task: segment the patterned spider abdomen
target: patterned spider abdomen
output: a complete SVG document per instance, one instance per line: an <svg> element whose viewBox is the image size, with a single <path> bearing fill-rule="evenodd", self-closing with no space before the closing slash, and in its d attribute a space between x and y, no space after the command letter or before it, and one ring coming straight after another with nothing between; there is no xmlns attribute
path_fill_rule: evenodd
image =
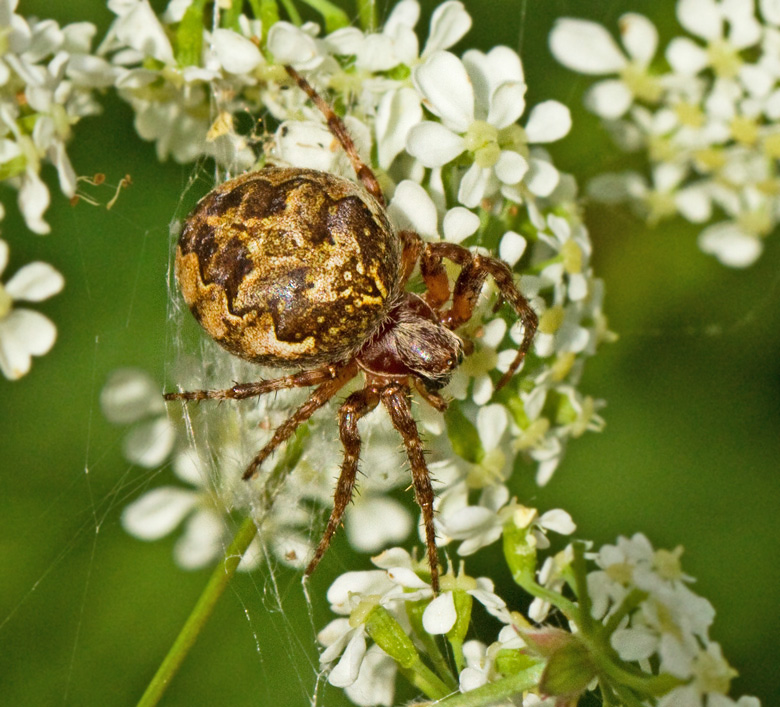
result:
<svg viewBox="0 0 780 707"><path fill-rule="evenodd" d="M308 367L349 357L379 329L401 289L401 245L378 202L355 183L328 173L304 169L269 167L225 182L204 197L185 222L176 252L176 273L185 301L207 333L232 354L262 365Z"/></svg>

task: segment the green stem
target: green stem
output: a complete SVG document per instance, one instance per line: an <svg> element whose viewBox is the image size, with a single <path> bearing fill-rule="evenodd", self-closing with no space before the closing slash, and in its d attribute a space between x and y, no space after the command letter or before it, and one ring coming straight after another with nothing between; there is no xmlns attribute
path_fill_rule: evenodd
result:
<svg viewBox="0 0 780 707"><path fill-rule="evenodd" d="M538 685L545 665L541 663L532 667L510 676L468 692L447 698L437 703L443 707L487 707L494 705L497 701L515 696Z"/></svg>
<svg viewBox="0 0 780 707"><path fill-rule="evenodd" d="M357 0L357 9L358 15L362 29L366 32L376 32L377 23L376 0Z"/></svg>
<svg viewBox="0 0 780 707"><path fill-rule="evenodd" d="M240 560L257 533L257 528L253 518L249 516L242 524L225 553L224 559L215 568L204 590L176 639L138 703L138 707L152 707L158 703L212 613L219 598L235 573Z"/></svg>

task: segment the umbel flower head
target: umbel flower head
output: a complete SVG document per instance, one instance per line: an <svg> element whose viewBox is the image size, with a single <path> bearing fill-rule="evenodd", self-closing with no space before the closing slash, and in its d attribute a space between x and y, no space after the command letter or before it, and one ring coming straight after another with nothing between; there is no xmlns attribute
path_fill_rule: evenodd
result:
<svg viewBox="0 0 780 707"><path fill-rule="evenodd" d="M702 227L698 238L699 248L730 267L748 267L762 254L764 240L775 231L780 219L780 191L777 186L780 137L776 126L780 111L780 73L777 69L777 3L759 2L760 13L752 0L677 0L677 19L687 34L673 38L665 47L666 68L658 54L658 32L647 17L633 13L620 17L619 28L624 52L605 28L593 22L568 18L560 19L550 34L550 47L555 57L568 68L585 74L603 76L585 95L586 106L606 121L621 148L645 153L648 163L647 172L608 173L595 178L588 189L593 197L611 203L627 201L651 224L676 215Z"/></svg>

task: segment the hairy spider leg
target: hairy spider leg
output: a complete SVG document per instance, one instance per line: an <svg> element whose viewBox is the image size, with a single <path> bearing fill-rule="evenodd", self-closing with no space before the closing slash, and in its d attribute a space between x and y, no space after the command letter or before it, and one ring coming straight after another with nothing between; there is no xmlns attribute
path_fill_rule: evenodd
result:
<svg viewBox="0 0 780 707"><path fill-rule="evenodd" d="M410 464L416 501L422 512L429 566L431 571L431 586L435 595L439 593L439 573L438 556L435 535L433 502L434 495L429 472L424 456L424 450L412 412L409 399L410 391L408 386L397 383L392 383L384 388L381 393L382 403L389 412L393 425L402 437Z"/></svg>
<svg viewBox="0 0 780 707"><path fill-rule="evenodd" d="M496 385L496 389L503 387L513 376L523 361L532 343L538 324L538 317L515 285L513 275L507 264L497 258L475 254L460 245L444 242L426 243L420 259L421 272L427 287L425 298L429 305L438 310L450 297L449 282L442 261L445 257L462 267L452 291L452 306L441 313L441 321L447 328L454 330L471 318L487 275L493 278L499 290L500 297L514 308L523 324L523 339L514 360Z"/></svg>
<svg viewBox="0 0 780 707"><path fill-rule="evenodd" d="M228 389L201 390L167 393L163 395L165 401L199 401L207 399L223 400L227 399L240 400L263 395L270 392L297 387L306 387L318 385L337 377L338 369L332 366L313 370L303 371L279 378L236 385Z"/></svg>
<svg viewBox="0 0 780 707"><path fill-rule="evenodd" d="M397 233L402 243L401 272L402 274L401 285L405 286L411 276L415 266L419 260L423 247L423 242L420 236L416 232L403 230Z"/></svg>
<svg viewBox="0 0 780 707"><path fill-rule="evenodd" d="M334 504L325 530L310 562L305 571L307 576L313 573L330 545L333 536L340 524L347 507L352 499L362 443L358 428L358 421L377 407L380 401L379 389L372 385L351 393L339 408L339 432L344 451L344 457L339 477L335 487Z"/></svg>
<svg viewBox="0 0 780 707"><path fill-rule="evenodd" d="M285 69L290 76L309 97L325 118L331 133L338 139L351 163L356 174L366 190L378 201L381 206L385 206L385 198L378 181L373 171L360 157L354 142L341 118L335 113L331 107L315 90L308 81L299 74L292 66L286 65Z"/></svg>
<svg viewBox="0 0 780 707"><path fill-rule="evenodd" d="M319 385L310 395L308 399L288 418L277 428L272 438L257 454L247 468L242 476L243 480L248 480L256 476L262 463L273 453L278 446L292 436L298 426L310 418L313 413L325 404L347 383L358 374L358 365L353 361L337 370L336 376Z"/></svg>

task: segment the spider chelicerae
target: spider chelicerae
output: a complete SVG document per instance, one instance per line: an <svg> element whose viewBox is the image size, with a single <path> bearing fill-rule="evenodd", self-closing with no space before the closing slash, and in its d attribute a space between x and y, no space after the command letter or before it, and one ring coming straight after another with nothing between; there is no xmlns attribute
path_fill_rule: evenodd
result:
<svg viewBox="0 0 780 707"><path fill-rule="evenodd" d="M165 400L245 399L288 388L315 387L305 402L284 421L247 467L243 479L255 478L265 460L338 391L361 372L366 384L346 397L338 409L339 432L344 454L329 521L305 573L312 573L325 553L353 495L361 445L357 421L382 404L404 443L410 465L416 501L422 512L432 589L439 591L439 569L434 526L434 495L421 441L411 408L412 389L440 413L445 411L449 402L438 392L473 346L454 332L472 316L486 277L493 277L502 300L513 307L523 324L523 339L516 356L496 387L501 387L514 375L529 349L537 327L537 316L516 286L506 263L448 242L424 242L416 232L393 230L385 213L385 199L374 172L362 160L341 118L298 72L287 65L286 72L320 110L355 170L359 183L317 170L270 166L227 181L205 196L186 220L176 250L176 275L186 303L207 333L232 354L261 365L299 369L294 373L269 380L238 384L228 389L166 393ZM406 286L417 264L426 290L420 295L405 290ZM445 270L444 259L461 266L453 286Z"/></svg>

